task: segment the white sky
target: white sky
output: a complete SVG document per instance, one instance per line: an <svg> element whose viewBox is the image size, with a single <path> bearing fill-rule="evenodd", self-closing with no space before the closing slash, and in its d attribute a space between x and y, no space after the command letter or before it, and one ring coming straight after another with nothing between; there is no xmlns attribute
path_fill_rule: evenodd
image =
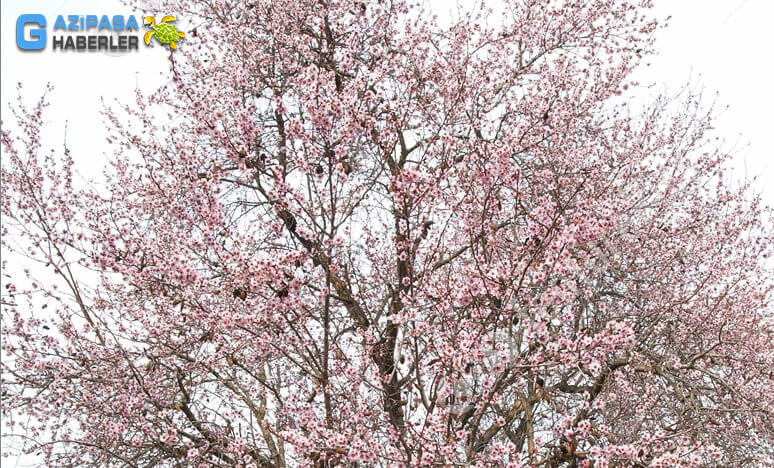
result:
<svg viewBox="0 0 774 468"><path fill-rule="evenodd" d="M660 31L657 45L661 54L650 60L651 66L642 68L636 77L640 82L657 84L655 88L676 90L689 81L705 87L709 99L718 91L718 104L731 106L722 112L716 122L717 133L735 150L735 167L739 176L759 176L758 188L767 204L774 205L774 159L774 119L770 116L774 106L774 55L771 50L771 22L774 17L774 0L655 0L657 17L672 16L669 29ZM16 83L22 81L27 101L35 100L48 81L55 86L46 120L46 137L58 145L64 137L64 124L67 120L67 139L77 166L85 177L99 174L104 162L104 131L99 113L101 99L133 101L135 87L150 91L167 79L167 53L160 47L148 50L140 43L140 51L119 55L98 52L54 53L49 49L39 53L18 51L15 41L15 24L17 16L24 13L42 13L51 21L59 14L136 14L114 0L3 0L0 18L0 66L2 73L0 84L0 112L4 121L11 120L6 105L14 100ZM180 18L178 25L183 31L187 31L185 18ZM435 5L446 4L444 0L434 0Z"/></svg>
<svg viewBox="0 0 774 468"><path fill-rule="evenodd" d="M774 0L655 0L658 17L672 16L670 29L660 31L658 46L661 54L651 60L652 65L641 70L636 77L642 82L649 82L675 90L688 81L704 86L710 99L717 90L719 104L732 106L720 114L716 127L729 146L735 148L736 166L740 175L761 176L758 185L768 203L774 205L774 183L767 183L774 175L771 162L774 151L771 111L774 107L774 66L772 60L770 23L774 17ZM68 143L82 172L98 171L103 160L102 120L99 114L100 99L132 101L135 85L149 91L166 79L167 64L166 53L160 46L148 51L141 43L141 51L118 55L99 52L55 53L49 49L39 53L19 51L15 43L15 20L21 13L43 13L51 22L57 14L133 14L115 0L3 0L0 18L2 79L0 89L1 113L8 120L7 103L15 98L15 84L22 81L27 99L34 100L49 80L55 87L46 121L47 136L57 143L64 138L64 121L68 123ZM449 5L445 0L434 0L435 5ZM185 18L180 18L179 25L186 31Z"/></svg>

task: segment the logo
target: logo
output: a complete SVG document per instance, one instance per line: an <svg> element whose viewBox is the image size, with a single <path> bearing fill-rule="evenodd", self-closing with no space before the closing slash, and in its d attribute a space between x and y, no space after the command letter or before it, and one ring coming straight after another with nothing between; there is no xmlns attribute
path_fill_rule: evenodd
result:
<svg viewBox="0 0 774 468"><path fill-rule="evenodd" d="M42 50L45 46L47 38L47 33L45 28L47 24L46 19L42 14L23 14L18 17L16 24L16 40L18 48L24 50ZM38 28L30 28L29 32L31 39L27 40L25 37L25 27L32 24L39 26Z"/></svg>
<svg viewBox="0 0 774 468"><path fill-rule="evenodd" d="M50 34L47 28L48 22L43 14L23 14L18 17L16 24L16 40L18 48L23 51L39 51L44 49L50 40L53 51L99 51L121 53L127 51L138 50L140 38L139 26L135 15L58 15L54 21ZM155 37L160 44L169 46L170 50L177 50L177 43L187 35L178 29L171 23L177 20L174 16L164 16L158 24L153 16L144 16L144 23L149 30L144 35L145 44L150 46L151 39Z"/></svg>
<svg viewBox="0 0 774 468"><path fill-rule="evenodd" d="M169 23L176 21L176 18L172 16L164 16L159 24L157 24L155 18L152 16L148 16L144 18L144 24L150 29L144 36L144 41L146 45L150 45L151 38L155 37L158 42L162 44L168 44L171 50L175 50L177 47L176 43L181 39L185 37L185 33L177 30L175 26Z"/></svg>

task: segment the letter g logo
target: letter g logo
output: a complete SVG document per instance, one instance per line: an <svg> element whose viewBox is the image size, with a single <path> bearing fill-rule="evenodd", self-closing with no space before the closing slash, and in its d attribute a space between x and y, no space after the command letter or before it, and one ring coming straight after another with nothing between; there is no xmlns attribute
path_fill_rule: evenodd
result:
<svg viewBox="0 0 774 468"><path fill-rule="evenodd" d="M44 16L40 14L23 14L18 17L16 24L16 40L18 48L24 50L41 50L45 47L47 34L45 28L46 24L46 20ZM29 28L30 40L25 39L25 26L29 24L36 24L40 28Z"/></svg>

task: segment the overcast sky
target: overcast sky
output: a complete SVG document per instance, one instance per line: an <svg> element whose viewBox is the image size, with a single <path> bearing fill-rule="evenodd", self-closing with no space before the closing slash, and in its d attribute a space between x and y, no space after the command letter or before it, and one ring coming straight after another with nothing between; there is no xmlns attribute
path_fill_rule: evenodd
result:
<svg viewBox="0 0 774 468"><path fill-rule="evenodd" d="M720 114L716 127L719 133L735 151L738 174L761 177L758 186L768 203L774 205L774 182L768 182L774 175L772 164L774 119L770 117L774 104L774 71L770 23L774 17L774 0L656 0L656 16L664 18L671 15L670 29L660 31L658 45L660 55L652 59L651 67L643 67L638 74L639 81L657 84L656 89L677 89L690 80L705 88L710 98L718 91L718 104L731 106ZM28 98L36 97L48 81L56 86L47 118L46 135L58 142L64 137L64 121L68 125L67 139L80 167L96 171L104 157L100 134L103 130L99 112L101 99L132 100L135 87L151 90L168 77L166 54L161 47L124 54L88 53L53 53L49 47L41 53L21 52L15 45L15 20L21 13L43 13L48 19L60 14L132 14L116 0L3 0L1 17L2 115L8 120L7 103L15 97L15 84L22 81ZM449 5L445 0L434 0L435 5ZM181 29L186 30L185 18L180 18Z"/></svg>
<svg viewBox="0 0 774 468"><path fill-rule="evenodd" d="M719 115L716 125L719 135L726 140L727 148L735 148L735 167L739 176L759 176L758 188L768 204L774 205L774 137L774 120L771 116L774 102L771 23L774 18L774 0L656 0L656 16L664 18L671 15L670 29L660 31L658 43L660 54L638 72L638 81L655 84L654 90L667 89L677 90L690 80L694 85L703 86L710 97L718 92L718 104L731 106ZM133 99L136 86L148 92L168 79L166 53L161 47L124 54L89 53L53 53L49 47L41 53L21 52L15 44L15 21L22 13L42 13L51 21L58 14L138 14L122 7L118 0L2 0L0 56L2 116L6 122L10 119L6 104L15 99L16 82L23 83L26 98L35 99L49 81L55 86L46 120L45 135L52 143L60 143L64 137L64 126L67 121L67 139L78 167L85 177L98 174L104 162L104 131L99 113L102 99L128 102ZM186 18L179 18L180 29L187 30ZM15 462L5 459L3 465L14 466ZM444 5L443 0L435 0L435 4Z"/></svg>

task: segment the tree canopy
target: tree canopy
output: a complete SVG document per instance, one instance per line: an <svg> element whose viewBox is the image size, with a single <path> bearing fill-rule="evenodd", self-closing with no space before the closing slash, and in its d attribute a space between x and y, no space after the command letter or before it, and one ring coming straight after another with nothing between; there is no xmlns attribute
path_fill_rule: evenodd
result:
<svg viewBox="0 0 774 468"><path fill-rule="evenodd" d="M16 105L14 131L3 129L2 205L4 269L10 255L23 259L18 276L3 279L2 404L8 443L36 454L49 466L441 467L590 467L759 466L774 463L774 361L771 254L774 242L770 213L749 189L727 176L730 158L711 134L712 113L694 92L656 98L642 110L621 99L632 92L632 71L652 50L657 23L650 18L648 1L598 0L572 1L506 0L492 13L485 2L445 23L420 6L399 0L350 1L167 1L164 13L201 20L170 55L170 83L162 90L105 111L112 153L103 184L79 184L72 175L78 147L49 152L39 130L47 99L32 108Z"/></svg>

